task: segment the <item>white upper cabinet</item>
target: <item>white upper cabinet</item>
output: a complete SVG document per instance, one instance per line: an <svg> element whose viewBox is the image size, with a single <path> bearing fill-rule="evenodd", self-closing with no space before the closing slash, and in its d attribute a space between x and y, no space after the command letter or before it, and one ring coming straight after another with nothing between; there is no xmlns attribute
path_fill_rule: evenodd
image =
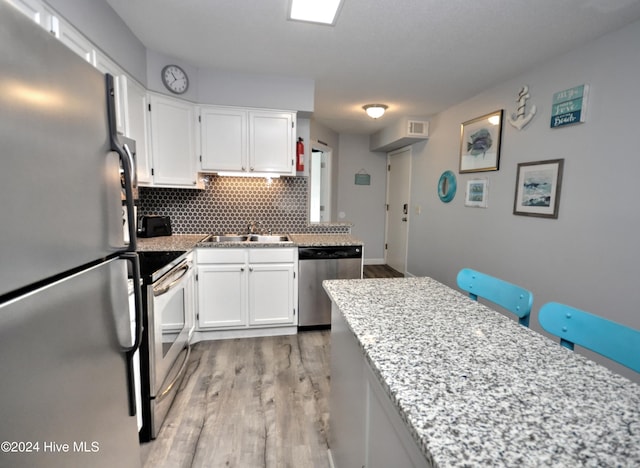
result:
<svg viewBox="0 0 640 468"><path fill-rule="evenodd" d="M201 106L201 142L202 146L201 165L202 171L229 171L241 173L267 173L285 175L295 175L295 112L212 106Z"/></svg>
<svg viewBox="0 0 640 468"><path fill-rule="evenodd" d="M295 175L295 156L294 152L295 144L295 114L290 112L250 111L249 116L249 135L250 171L275 173Z"/></svg>
<svg viewBox="0 0 640 468"><path fill-rule="evenodd" d="M243 175L254 173L295 176L296 113L291 111L203 105L200 112L193 103L159 94L149 93L88 39L41 0L5 0L57 38L74 52L103 73L109 73L114 76L117 132L136 141L136 159L138 183L144 186L203 188L198 181L198 169L207 172L226 171Z"/></svg>
<svg viewBox="0 0 640 468"><path fill-rule="evenodd" d="M9 4L13 5L15 7L24 14L30 18L35 22L45 27L45 19L44 10L42 4L39 0L7 0Z"/></svg>
<svg viewBox="0 0 640 468"><path fill-rule="evenodd" d="M201 135L202 155L201 166L202 170L246 171L248 158L248 142L247 138L248 120L247 111L242 109L202 106L201 111Z"/></svg>
<svg viewBox="0 0 640 468"><path fill-rule="evenodd" d="M145 88L140 85L134 80L125 76L121 76L119 81L120 95L124 97L123 101L124 107L123 115L125 123L124 135L136 141L136 163L138 184L143 185L151 185L153 182L149 135L149 99Z"/></svg>
<svg viewBox="0 0 640 468"><path fill-rule="evenodd" d="M93 44L84 36L69 24L60 19L57 23L58 25L58 29L53 31L57 38L73 51L84 59L93 66L96 66L97 60L97 51Z"/></svg>
<svg viewBox="0 0 640 468"><path fill-rule="evenodd" d="M196 107L189 102L156 94L150 94L150 114L152 166L152 173L154 186L197 188L196 149Z"/></svg>

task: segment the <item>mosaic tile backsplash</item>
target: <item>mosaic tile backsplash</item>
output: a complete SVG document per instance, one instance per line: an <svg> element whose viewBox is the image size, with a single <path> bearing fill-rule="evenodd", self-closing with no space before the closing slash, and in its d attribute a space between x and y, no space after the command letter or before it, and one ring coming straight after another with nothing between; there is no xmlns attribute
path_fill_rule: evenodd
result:
<svg viewBox="0 0 640 468"><path fill-rule="evenodd" d="M268 181L264 178L222 177L215 175L206 175L205 190L166 188L153 188L139 187L138 215L157 215L170 216L174 234L193 234L208 233L217 234L246 232L249 223L260 222L265 231L270 230L275 233L350 233L350 224L309 225L307 211L308 177L285 177Z"/></svg>

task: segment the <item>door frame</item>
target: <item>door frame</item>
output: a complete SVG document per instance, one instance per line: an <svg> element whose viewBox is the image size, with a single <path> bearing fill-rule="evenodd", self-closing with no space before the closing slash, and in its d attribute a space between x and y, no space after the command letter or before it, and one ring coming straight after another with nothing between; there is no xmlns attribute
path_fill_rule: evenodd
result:
<svg viewBox="0 0 640 468"><path fill-rule="evenodd" d="M409 236L411 205L411 190L412 168L412 148L410 145L387 153L386 203L385 217L384 260L386 265L388 260L387 256L388 252L389 232L389 197L391 189L390 184L390 162L392 157L397 154L408 151L409 163L408 180L405 181L408 188L407 199L408 210L407 215L407 225L405 243L405 250L403 254L403 259L404 269L400 273L406 276L407 272L408 244Z"/></svg>

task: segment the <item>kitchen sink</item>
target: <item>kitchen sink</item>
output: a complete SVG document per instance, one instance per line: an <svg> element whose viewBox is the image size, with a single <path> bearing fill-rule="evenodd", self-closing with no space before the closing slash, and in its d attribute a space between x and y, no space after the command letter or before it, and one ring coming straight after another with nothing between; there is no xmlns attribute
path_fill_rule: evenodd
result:
<svg viewBox="0 0 640 468"><path fill-rule="evenodd" d="M254 235L249 236L249 242L275 243L286 242L290 242L288 236L284 235Z"/></svg>
<svg viewBox="0 0 640 468"><path fill-rule="evenodd" d="M222 243L225 242L245 242L268 243L280 243L291 242L287 235L261 235L257 234L245 235L228 234L226 235L211 235L202 242Z"/></svg>
<svg viewBox="0 0 640 468"><path fill-rule="evenodd" d="M249 236L247 235L212 235L204 240L204 242L243 242L248 240Z"/></svg>

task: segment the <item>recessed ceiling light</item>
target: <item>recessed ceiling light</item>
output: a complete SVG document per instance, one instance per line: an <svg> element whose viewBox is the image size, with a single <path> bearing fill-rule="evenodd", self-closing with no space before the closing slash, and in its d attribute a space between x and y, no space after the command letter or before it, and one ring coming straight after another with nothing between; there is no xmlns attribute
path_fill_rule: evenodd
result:
<svg viewBox="0 0 640 468"><path fill-rule="evenodd" d="M335 25L338 13L342 4L342 0L290 0L289 12L288 19L316 23L331 25Z"/></svg>

